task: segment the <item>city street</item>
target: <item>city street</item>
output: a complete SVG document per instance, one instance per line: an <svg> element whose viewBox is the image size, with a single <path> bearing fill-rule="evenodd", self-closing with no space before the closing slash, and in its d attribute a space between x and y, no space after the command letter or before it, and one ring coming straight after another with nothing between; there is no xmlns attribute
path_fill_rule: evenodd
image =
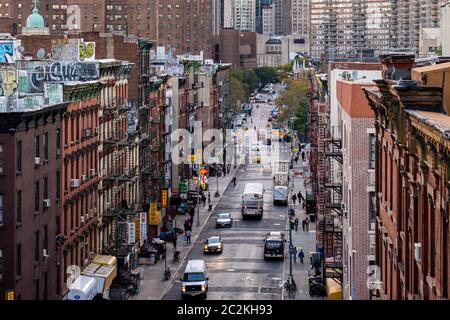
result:
<svg viewBox="0 0 450 320"><path fill-rule="evenodd" d="M181 284L180 280L188 260L205 259L209 277L208 299L217 300L247 300L251 299L278 300L283 299L283 284L289 270L287 250L285 250L285 261L265 261L263 257L264 237L271 231L281 231L288 235L286 227L287 206L273 206L273 175L262 175L263 164L273 162L277 160L290 160L290 143L282 143L274 142L272 147L262 144L262 164L242 164L237 172L237 185L230 184L195 242L191 250L185 258L173 280L162 299L181 299ZM264 204L264 215L262 220L242 220L241 211L241 196L246 182L258 182L263 183L265 189ZM224 250L222 254L207 255L203 253L204 240L213 235L220 235L224 244ZM265 128L270 111L273 107L267 104L263 104L257 109L253 108L253 126L260 128ZM216 229L214 217L223 212L230 212L234 221L232 228ZM302 237L304 247L309 250L314 247L315 235L311 233ZM303 287L299 299L309 298ZM299 282L307 284L307 272L301 272L305 279ZM248 119L247 126L251 128L252 124ZM269 153L267 148L274 149Z"/></svg>

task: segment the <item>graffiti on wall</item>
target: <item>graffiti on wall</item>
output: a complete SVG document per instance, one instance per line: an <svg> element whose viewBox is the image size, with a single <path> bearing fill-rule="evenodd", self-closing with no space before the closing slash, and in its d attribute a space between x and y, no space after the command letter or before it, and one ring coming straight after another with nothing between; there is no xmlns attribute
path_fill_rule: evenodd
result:
<svg viewBox="0 0 450 320"><path fill-rule="evenodd" d="M95 59L95 42L80 42L79 45L79 55L78 59L80 62L87 61L94 61Z"/></svg>
<svg viewBox="0 0 450 320"><path fill-rule="evenodd" d="M56 61L78 62L79 44L77 41L76 43L54 44L52 47L52 59Z"/></svg>
<svg viewBox="0 0 450 320"><path fill-rule="evenodd" d="M17 110L20 111L32 109L37 109L41 108L44 104L44 97L41 95L35 95L31 96L28 96L23 98L17 99Z"/></svg>
<svg viewBox="0 0 450 320"><path fill-rule="evenodd" d="M0 63L13 63L14 61L14 51L13 42L0 42Z"/></svg>
<svg viewBox="0 0 450 320"><path fill-rule="evenodd" d="M8 69L10 68L6 69L0 69L0 96L11 96L16 91L17 87L16 71L13 69Z"/></svg>
<svg viewBox="0 0 450 320"><path fill-rule="evenodd" d="M44 92L44 82L83 81L81 82L98 80L100 75L99 64L95 63L63 62L60 61L50 62L51 63L39 61L28 64L28 81L30 92Z"/></svg>

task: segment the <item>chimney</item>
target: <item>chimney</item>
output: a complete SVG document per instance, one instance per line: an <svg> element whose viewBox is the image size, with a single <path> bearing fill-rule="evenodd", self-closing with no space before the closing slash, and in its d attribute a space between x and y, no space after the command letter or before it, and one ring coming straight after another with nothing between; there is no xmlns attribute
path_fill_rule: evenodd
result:
<svg viewBox="0 0 450 320"><path fill-rule="evenodd" d="M390 53L388 54L384 54L379 56L381 63L383 67L383 79L388 80L411 80L411 69L415 67L415 55L411 54Z"/></svg>

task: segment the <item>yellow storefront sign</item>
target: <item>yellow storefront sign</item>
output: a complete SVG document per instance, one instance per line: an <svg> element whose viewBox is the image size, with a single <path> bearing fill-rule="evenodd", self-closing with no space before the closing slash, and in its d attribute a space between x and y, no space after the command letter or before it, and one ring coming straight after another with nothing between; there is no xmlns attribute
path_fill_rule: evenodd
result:
<svg viewBox="0 0 450 320"><path fill-rule="evenodd" d="M161 202L162 208L167 208L168 196L168 190L162 190L161 193L162 191L161 198Z"/></svg>
<svg viewBox="0 0 450 320"><path fill-rule="evenodd" d="M152 202L150 205L149 214L149 225L159 225L160 221L160 213L158 212L156 202Z"/></svg>
<svg viewBox="0 0 450 320"><path fill-rule="evenodd" d="M134 223L135 221L135 240L138 241L140 240L140 218L135 218Z"/></svg>

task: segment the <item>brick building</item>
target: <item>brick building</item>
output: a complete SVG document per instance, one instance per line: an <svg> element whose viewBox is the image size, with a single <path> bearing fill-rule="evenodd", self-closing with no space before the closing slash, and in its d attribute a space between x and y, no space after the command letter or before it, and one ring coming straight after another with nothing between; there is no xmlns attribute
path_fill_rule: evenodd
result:
<svg viewBox="0 0 450 320"><path fill-rule="evenodd" d="M214 60L223 63L230 63L232 68L241 68L246 69L255 68L257 65L257 37L255 32L240 32L239 30L231 29L222 29L215 38L214 55Z"/></svg>
<svg viewBox="0 0 450 320"><path fill-rule="evenodd" d="M449 170L448 148L449 142L447 134L450 123L448 106L443 101L448 100L449 90L446 81L449 77L450 63L412 69L412 77L414 81L399 80L411 78L411 69L414 65L413 57L390 55L381 57L384 67L383 80L376 81L377 87L365 89L366 95L375 114L376 140L376 183L377 203L376 244L376 265L380 268L381 278L381 285L374 284L374 293L384 299L448 299L449 279L449 194L448 184Z"/></svg>
<svg viewBox="0 0 450 320"><path fill-rule="evenodd" d="M60 213L62 208L60 184L61 178L61 150L60 146L62 118L66 108L66 103L31 110L16 112L0 112L0 296L4 297L7 290L14 291L16 299L30 300L35 299L56 299L59 289L58 279L61 275L57 266L58 258L55 240L58 234L61 223Z"/></svg>
<svg viewBox="0 0 450 320"><path fill-rule="evenodd" d="M367 280L367 269L369 265L375 263L375 217L376 213L375 198L375 132L373 114L364 95L362 88L371 86L371 82L363 80L349 81L338 79L336 89L338 104L338 117L340 121L339 129L342 142L342 201L344 209L343 214L343 299L367 300L369 296L369 291L366 284Z"/></svg>

